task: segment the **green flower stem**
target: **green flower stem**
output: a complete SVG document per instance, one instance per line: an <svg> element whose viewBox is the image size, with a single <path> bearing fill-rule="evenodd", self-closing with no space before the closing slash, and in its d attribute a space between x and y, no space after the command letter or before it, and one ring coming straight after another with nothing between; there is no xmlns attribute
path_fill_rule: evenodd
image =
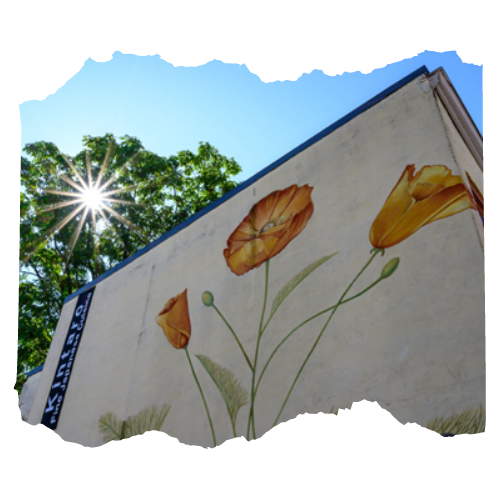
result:
<svg viewBox="0 0 500 500"><path fill-rule="evenodd" d="M188 350L187 345L185 350L191 369L193 375L200 392L201 397L203 401L206 411L212 434L214 448L217 446L216 441L215 433L212 421L208 407L205 399L204 394L198 379L195 372Z"/></svg>
<svg viewBox="0 0 500 500"><path fill-rule="evenodd" d="M280 348L290 336L298 330L303 326L314 319L336 308L337 304L312 316L303 322L286 335L273 351L270 356L263 368L256 385L255 394L257 394L258 389L263 376L266 370L272 359ZM368 291L385 278L379 278L369 286L362 291L355 295L345 300L341 301L339 305L345 304L359 297Z"/></svg>
<svg viewBox="0 0 500 500"><path fill-rule="evenodd" d="M253 373L254 369L250 360L240 341L235 332L223 315L220 311L216 306L217 305L213 304L210 306L213 307L219 315L230 331L234 337L250 368Z"/></svg>
<svg viewBox="0 0 500 500"><path fill-rule="evenodd" d="M294 388L296 383L309 359L317 346L324 332L328 326L333 316L347 294L356 281L371 263L375 257L382 250L376 249L372 249L372 255L368 261L352 281L342 295L338 302L334 307L321 331L301 366L290 388L278 414L273 425L273 428L277 424L282 413Z"/></svg>
<svg viewBox="0 0 500 500"><path fill-rule="evenodd" d="M264 299L259 329L253 366L252 380L251 391L251 403L249 412L249 416L247 428L247 440L249 440L250 430L250 423L252 426L252 431L253 439L256 439L254 416L255 385L255 377L257 366L258 356L260 344L260 340L262 336L263 330L263 325L266 307L268 291L269 273L269 259L265 263L265 284Z"/></svg>

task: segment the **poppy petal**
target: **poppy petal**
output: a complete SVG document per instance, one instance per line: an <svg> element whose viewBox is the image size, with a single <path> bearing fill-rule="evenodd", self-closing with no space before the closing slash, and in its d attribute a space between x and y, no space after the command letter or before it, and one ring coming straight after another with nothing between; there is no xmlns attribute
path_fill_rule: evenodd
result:
<svg viewBox="0 0 500 500"><path fill-rule="evenodd" d="M388 197L382 208L371 226L370 235L370 242L376 248L385 248L385 238L399 223L405 216L415 202L411 196L409 191L409 187L415 167L412 165L408 165L402 175L398 182Z"/></svg>
<svg viewBox="0 0 500 500"><path fill-rule="evenodd" d="M383 244L385 248L392 246L399 243L413 234L425 225L433 221L442 212L448 207L452 205L463 197L464 189L464 185L456 185L449 188L444 189L434 196L415 203L398 224L384 238Z"/></svg>
<svg viewBox="0 0 500 500"><path fill-rule="evenodd" d="M276 191L271 193L254 205L250 211L249 218L256 232L260 232L265 225L271 220L272 220L276 205L280 202L280 191Z"/></svg>
<svg viewBox="0 0 500 500"><path fill-rule="evenodd" d="M299 188L295 194L294 198L290 202L283 212L281 213L279 217L282 221L286 220L290 217L293 217L304 210L311 202L311 193L313 188L307 185L304 185Z"/></svg>

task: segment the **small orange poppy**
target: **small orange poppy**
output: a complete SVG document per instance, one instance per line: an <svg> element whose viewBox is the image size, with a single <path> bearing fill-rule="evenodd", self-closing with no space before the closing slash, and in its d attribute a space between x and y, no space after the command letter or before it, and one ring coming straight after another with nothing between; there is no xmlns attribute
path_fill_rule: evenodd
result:
<svg viewBox="0 0 500 500"><path fill-rule="evenodd" d="M300 234L307 224L313 213L314 207L311 197L313 187L293 185L285 189L272 192L253 206L249 213L227 240L227 248L223 251L226 262L232 272L239 276L261 265L281 252L294 238Z"/></svg>
<svg viewBox="0 0 500 500"><path fill-rule="evenodd" d="M413 234L425 225L440 219L451 216L469 208L475 209L474 203L460 176L452 174L450 169L442 165L425 166L414 175L415 165L408 165L372 225L370 232L370 242L376 248L384 249L396 245Z"/></svg>
<svg viewBox="0 0 500 500"><path fill-rule="evenodd" d="M155 318L157 324L162 328L167 339L174 348L179 349L185 348L190 340L191 332L191 325L188 306L187 295L187 289L167 302L161 312Z"/></svg>

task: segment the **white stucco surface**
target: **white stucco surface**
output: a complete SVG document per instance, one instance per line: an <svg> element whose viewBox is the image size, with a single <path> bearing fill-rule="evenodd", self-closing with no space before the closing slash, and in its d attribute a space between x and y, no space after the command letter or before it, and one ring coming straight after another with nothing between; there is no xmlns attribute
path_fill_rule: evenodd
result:
<svg viewBox="0 0 500 500"><path fill-rule="evenodd" d="M21 393L19 397L19 406L21 413L23 419L27 421L31 408L38 386L42 373L40 371L27 378L23 386Z"/></svg>

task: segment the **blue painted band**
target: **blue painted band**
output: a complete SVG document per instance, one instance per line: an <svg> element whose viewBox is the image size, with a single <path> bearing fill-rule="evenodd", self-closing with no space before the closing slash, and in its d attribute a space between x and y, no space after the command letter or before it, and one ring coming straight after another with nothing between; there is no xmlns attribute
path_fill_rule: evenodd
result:
<svg viewBox="0 0 500 500"><path fill-rule="evenodd" d="M43 364L39 366L26 373L26 378L27 378L43 370L43 368L44 364Z"/></svg>

